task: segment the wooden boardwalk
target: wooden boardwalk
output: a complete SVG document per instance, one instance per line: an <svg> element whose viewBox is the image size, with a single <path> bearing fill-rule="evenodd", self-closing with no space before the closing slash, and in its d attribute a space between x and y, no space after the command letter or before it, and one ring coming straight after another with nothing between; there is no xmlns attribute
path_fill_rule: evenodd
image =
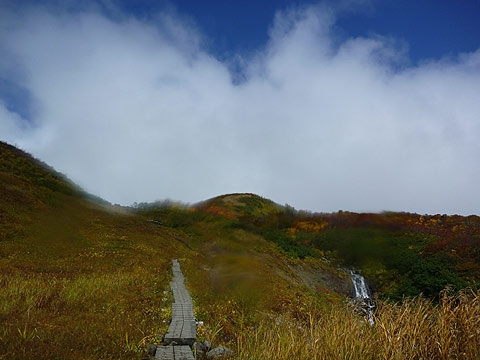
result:
<svg viewBox="0 0 480 360"><path fill-rule="evenodd" d="M170 284L174 300L172 304L172 320L169 327L168 332L164 337L164 341L168 346L158 346L155 357L156 360L195 360L190 347L196 341L196 322L193 311L193 302L187 289L184 284L184 277L177 260L173 260L173 280Z"/></svg>
<svg viewBox="0 0 480 360"><path fill-rule="evenodd" d="M194 360L193 353L188 345L178 345L174 346L171 345L167 346L158 346L156 352L155 359L158 360Z"/></svg>

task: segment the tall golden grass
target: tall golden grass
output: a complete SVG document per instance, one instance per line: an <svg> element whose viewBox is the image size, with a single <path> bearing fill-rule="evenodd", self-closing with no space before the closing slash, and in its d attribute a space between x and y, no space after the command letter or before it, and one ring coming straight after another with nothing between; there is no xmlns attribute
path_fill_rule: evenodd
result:
<svg viewBox="0 0 480 360"><path fill-rule="evenodd" d="M288 315L264 318L255 329L241 332L237 340L237 357L243 359L299 359L311 360L319 359L480 359L480 292L466 290L456 295L450 294L446 289L441 295L438 304L420 297L395 304L379 300L375 312L375 325L370 325L350 305L334 304L329 311L312 310L306 319L300 320Z"/></svg>
<svg viewBox="0 0 480 360"><path fill-rule="evenodd" d="M154 271L138 266L131 266L128 270L118 271L114 273L100 273L82 274L68 278L61 278L43 274L0 274L0 359L66 359L72 357L80 359L141 359L146 345L157 340L157 332L166 330L169 311L163 311L167 306L162 290L168 288L166 278L162 277L163 267Z"/></svg>

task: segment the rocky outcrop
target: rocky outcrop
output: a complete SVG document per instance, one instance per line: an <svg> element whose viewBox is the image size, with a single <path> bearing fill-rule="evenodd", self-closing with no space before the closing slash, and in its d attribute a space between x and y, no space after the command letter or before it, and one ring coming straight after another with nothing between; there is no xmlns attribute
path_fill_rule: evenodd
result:
<svg viewBox="0 0 480 360"><path fill-rule="evenodd" d="M207 359L218 359L226 357L229 357L233 355L233 351L223 346L219 346L211 350L207 353Z"/></svg>
<svg viewBox="0 0 480 360"><path fill-rule="evenodd" d="M353 297L355 294L354 287L351 279L351 275L339 269L335 269L327 264L316 263L318 264L301 263L290 266L293 271L303 283L314 292L333 292L348 297Z"/></svg>

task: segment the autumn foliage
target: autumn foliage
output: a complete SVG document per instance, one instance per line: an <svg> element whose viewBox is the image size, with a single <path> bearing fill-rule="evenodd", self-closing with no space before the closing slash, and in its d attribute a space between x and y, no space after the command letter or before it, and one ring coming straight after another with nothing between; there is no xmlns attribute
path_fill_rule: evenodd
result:
<svg viewBox="0 0 480 360"><path fill-rule="evenodd" d="M223 209L217 206L213 205L209 206L204 211L208 213L219 215L229 218L233 219L237 217L231 212L226 209Z"/></svg>

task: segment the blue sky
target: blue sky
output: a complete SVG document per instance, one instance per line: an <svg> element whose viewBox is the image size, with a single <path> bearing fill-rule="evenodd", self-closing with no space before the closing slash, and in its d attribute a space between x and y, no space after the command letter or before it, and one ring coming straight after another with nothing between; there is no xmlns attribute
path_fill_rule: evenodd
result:
<svg viewBox="0 0 480 360"><path fill-rule="evenodd" d="M322 2L328 6L341 8L337 24L339 33L346 37L357 36L366 36L373 33L397 38L408 43L410 60L415 63L427 59L443 57L476 50L480 42L480 1L476 0L455 1L451 0L426 1L410 0L378 0L376 1L349 1L340 6L338 2ZM137 1L123 1L119 3L124 12L141 17L147 17L156 11L166 9L176 9L179 13L190 17L195 22L211 41L212 50L220 55L230 55L237 52L251 51L262 47L268 39L268 30L272 23L275 12L295 6L305 6L319 4L314 1L298 1L276 0L252 1L213 0L199 1L192 0L162 1L141 0Z"/></svg>
<svg viewBox="0 0 480 360"><path fill-rule="evenodd" d="M316 211L376 211L389 210L434 213L480 214L478 185L480 149L480 1L375 1L349 0L332 2L242 1L54 1L3 1L0 5L0 140L16 144L63 172L87 190L110 201L124 204L168 198L191 202L230 192L253 192L293 206Z"/></svg>

